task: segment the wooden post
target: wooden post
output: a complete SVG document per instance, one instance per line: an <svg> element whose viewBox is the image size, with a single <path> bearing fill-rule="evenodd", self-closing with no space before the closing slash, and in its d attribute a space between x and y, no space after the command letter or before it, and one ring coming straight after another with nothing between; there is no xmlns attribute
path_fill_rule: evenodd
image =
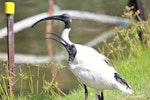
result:
<svg viewBox="0 0 150 100"><path fill-rule="evenodd" d="M147 20L147 18L144 10L143 5L141 0L129 0L128 5L129 7L133 7L131 6L135 7L132 9L134 12L135 14L139 9L139 13L140 12L138 16L136 16L136 20L139 21L143 21ZM140 41L143 42L142 34L143 34L141 30L139 30L138 33Z"/></svg>
<svg viewBox="0 0 150 100"><path fill-rule="evenodd" d="M139 18L140 16L140 20L136 15L136 20L139 21L143 20L147 20L147 18L145 14L144 7L143 9L143 4L141 0L129 0L128 5L130 7L134 6L133 7L135 8L131 9L135 12L137 12L138 9L140 11Z"/></svg>
<svg viewBox="0 0 150 100"><path fill-rule="evenodd" d="M48 53L51 59L51 62L54 62L55 61L54 56L54 52L53 47L51 43L51 40L50 39L46 39L47 49L48 47ZM47 21L46 28L46 35L45 33L46 38L52 37L50 36L52 35L48 33L52 32L52 21L48 20L50 21ZM49 0L49 5L48 12L51 17L53 13L53 8L55 1L56 0Z"/></svg>
<svg viewBox="0 0 150 100"><path fill-rule="evenodd" d="M55 62L54 56L54 52L52 44L50 39L46 39L47 49L48 47L48 53L51 59L50 63L51 61L51 63ZM53 66L52 64L51 72L53 77L55 77L55 81L59 86L60 82L59 73L56 67L57 66ZM52 26L53 22L49 20L48 22L47 20L46 31L46 36L45 34L46 38L50 38L51 36L52 35L48 33L52 32ZM49 5L48 12L51 17L53 14L53 9L55 2L55 0L49 0Z"/></svg>
<svg viewBox="0 0 150 100"><path fill-rule="evenodd" d="M15 7L15 3L11 1L12 2L8 1L10 2L5 2L5 13L7 16L7 42L8 40L7 45L7 47L8 51L7 49L8 55L8 74L10 78L9 80L8 89L10 91L7 91L11 94L13 91L13 94L15 89L14 84L14 73L13 75L15 65L14 62L14 31L13 27L14 23L14 19Z"/></svg>

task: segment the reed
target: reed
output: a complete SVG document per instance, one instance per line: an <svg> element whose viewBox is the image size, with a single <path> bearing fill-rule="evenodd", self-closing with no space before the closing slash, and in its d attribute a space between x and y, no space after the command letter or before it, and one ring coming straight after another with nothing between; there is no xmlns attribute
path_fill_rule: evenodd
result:
<svg viewBox="0 0 150 100"><path fill-rule="evenodd" d="M0 72L1 72L0 77L0 99L5 100L40 100L44 98L49 100L55 100L56 97L61 94L65 95L59 88L58 86L59 85L54 82L55 81L55 77L52 77L52 75L50 75L51 68L49 68L53 65L49 64L38 64L34 65L28 64L20 64L15 66L17 66L15 69L15 89L15 94L13 94L12 90L9 94L8 91L8 83L10 82L9 75L7 75L8 69L7 65L7 61L0 61L0 67L1 65ZM46 71L46 72L43 71L47 70ZM57 92L58 90L59 92L59 93Z"/></svg>

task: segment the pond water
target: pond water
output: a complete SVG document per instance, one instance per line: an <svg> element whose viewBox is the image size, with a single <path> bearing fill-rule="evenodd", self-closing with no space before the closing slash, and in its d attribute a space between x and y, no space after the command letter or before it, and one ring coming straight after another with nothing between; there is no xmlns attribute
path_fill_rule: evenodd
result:
<svg viewBox="0 0 150 100"><path fill-rule="evenodd" d="M120 16L123 14L123 10L128 1L124 0L119 0L113 1L99 0L76 0L75 2L72 0L57 0L56 2L59 7L64 10L64 9L75 10L87 11L97 13L108 14L106 15ZM39 55L47 55L47 50L44 36L45 30L45 23L39 25L35 28L34 29L28 28L24 30L23 30L15 35L15 49L16 53L34 54ZM112 25L104 24L90 21L74 20L73 19L72 31L71 29L70 37L73 42L79 43L83 44L91 40L103 32L113 27ZM41 2L40 0L27 0L22 2L21 0L16 0L16 7L15 22L19 21L23 19L42 12L46 12L48 8L48 0L45 0ZM0 28L3 28L6 24L5 20L5 16L2 11L3 11L3 7L2 5L4 1L1 0L0 3L1 4L0 9ZM63 24L57 24L61 22L55 22L56 24L54 27L53 32L59 33L60 34L63 28ZM0 52L6 52L6 38L4 38L0 40ZM148 12L150 1L146 0L142 0L144 3L144 7L145 7L147 12ZM55 49L56 53L61 51L58 50L60 49ZM55 45L55 42L54 44L55 47L59 47L59 45ZM83 38L81 40L81 37L85 37ZM117 7L116 5L117 2Z"/></svg>
<svg viewBox="0 0 150 100"><path fill-rule="evenodd" d="M56 2L59 7L64 10L76 10L87 11L97 13L108 14L106 15L120 16L123 14L123 10L126 4L127 4L127 0L116 0L114 1L106 0L58 0ZM19 32L15 35L15 52L18 53L28 54L43 55L48 55L47 52L46 44L45 39L45 23L41 23L43 24L39 24L35 29L28 28ZM93 39L103 32L104 32L114 27L113 25L104 24L96 22L79 20L73 20L72 29L70 35L71 40L76 43L79 43L84 44ZM19 21L23 19L40 13L45 12L48 10L48 0L42 0L44 1L38 0L24 0L26 1L19 0L15 0L16 4L16 7L15 22ZM67 80L62 81L64 82L69 81L69 84L73 84L74 82L77 86L78 83L74 78L70 77L71 73L65 68L65 69L61 71L62 76L66 77L68 77L63 79L69 79ZM3 5L1 5L5 2L1 0L0 3L0 28L2 28L6 26L6 25L5 19L6 20L4 13L3 15ZM60 22L55 22L54 24L53 31L60 34L63 28L63 24L60 24ZM6 37L0 40L0 52L6 52L7 50L6 41ZM149 13L150 7L150 1L148 0L142 0L147 13ZM59 45L54 42L53 43L55 51L56 54L62 51L63 51ZM70 73L69 75L63 74L64 73ZM42 71L44 72L48 69L46 69ZM65 86L67 90L67 88L65 85L64 88Z"/></svg>

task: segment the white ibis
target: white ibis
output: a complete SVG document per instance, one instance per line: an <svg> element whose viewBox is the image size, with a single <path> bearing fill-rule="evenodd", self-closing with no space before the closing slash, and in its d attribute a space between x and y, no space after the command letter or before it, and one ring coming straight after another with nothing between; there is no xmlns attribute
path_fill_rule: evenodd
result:
<svg viewBox="0 0 150 100"><path fill-rule="evenodd" d="M68 62L69 68L81 83L83 84L85 92L85 100L88 100L88 93L87 86L95 89L96 91L96 98L99 100L104 100L103 91L105 90L118 89L122 91L130 94L133 92L130 86L125 80L125 79L121 77L117 71L108 63L108 59L103 55L98 52L94 49L93 48L78 44L72 43L69 38L69 33L71 29L71 25L72 21L70 16L67 14L61 14L63 15L52 16L44 18L36 22L32 27L38 23L47 20L60 20L64 22L66 24L62 33L62 37L59 37L59 36L55 34L56 37L60 39L60 41L55 39L53 39L57 41L61 44L66 48L69 54L69 57Z"/></svg>

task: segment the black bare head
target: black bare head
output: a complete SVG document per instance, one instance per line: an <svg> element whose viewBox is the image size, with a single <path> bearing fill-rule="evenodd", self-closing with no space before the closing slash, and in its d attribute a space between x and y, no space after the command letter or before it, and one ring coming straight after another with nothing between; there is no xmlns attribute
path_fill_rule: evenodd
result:
<svg viewBox="0 0 150 100"><path fill-rule="evenodd" d="M71 26L72 19L71 18L69 14L62 14L60 15L52 16L44 18L34 23L32 26L33 27L40 22L48 20L59 20L64 22L65 24L65 28L70 28Z"/></svg>
<svg viewBox="0 0 150 100"><path fill-rule="evenodd" d="M51 39L56 41L61 44L62 46L65 47L69 55L69 62L73 62L74 59L76 55L77 51L76 48L74 44L70 44L62 38L60 36L54 33L49 33L55 36L56 38L52 37L52 38L48 38L48 39ZM57 40L56 38L58 38ZM59 40L58 40L59 39Z"/></svg>
<svg viewBox="0 0 150 100"><path fill-rule="evenodd" d="M61 21L65 22L66 23L70 22L71 24L72 21L71 16L68 14L63 14L59 16Z"/></svg>

